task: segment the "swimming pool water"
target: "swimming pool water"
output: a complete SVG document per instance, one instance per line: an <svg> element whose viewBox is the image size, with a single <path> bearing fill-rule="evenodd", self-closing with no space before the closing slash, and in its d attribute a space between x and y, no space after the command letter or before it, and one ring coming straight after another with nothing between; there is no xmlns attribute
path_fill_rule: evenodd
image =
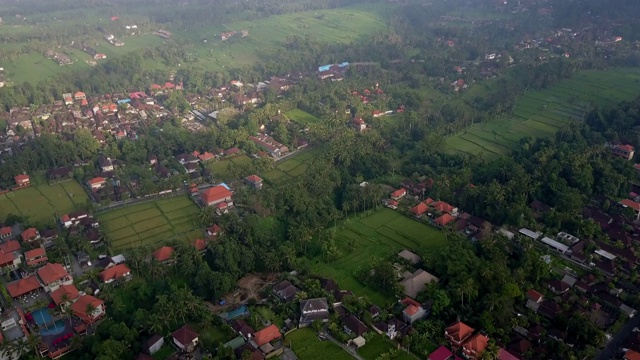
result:
<svg viewBox="0 0 640 360"><path fill-rule="evenodd" d="M41 326L45 324L53 322L53 318L48 311L47 308L42 308L32 312L31 315L38 326Z"/></svg>
<svg viewBox="0 0 640 360"><path fill-rule="evenodd" d="M61 333L65 330L65 326L64 321L60 320L57 320L53 325L49 325L46 327L41 327L40 331L40 335L44 336L53 335L57 335Z"/></svg>

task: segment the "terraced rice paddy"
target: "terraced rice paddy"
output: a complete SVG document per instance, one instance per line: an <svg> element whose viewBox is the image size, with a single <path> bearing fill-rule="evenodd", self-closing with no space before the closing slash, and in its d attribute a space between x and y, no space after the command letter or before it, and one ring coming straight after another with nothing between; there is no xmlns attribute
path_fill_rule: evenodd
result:
<svg viewBox="0 0 640 360"><path fill-rule="evenodd" d="M640 95L640 69L618 69L602 71L583 71L549 89L529 93L518 100L513 115L493 119L486 123L478 124L446 140L446 151L471 155L482 155L489 158L508 155L522 137L532 136L537 137L552 136L557 131L572 121L581 121L586 113L594 107L614 105L619 102L631 100Z"/></svg>

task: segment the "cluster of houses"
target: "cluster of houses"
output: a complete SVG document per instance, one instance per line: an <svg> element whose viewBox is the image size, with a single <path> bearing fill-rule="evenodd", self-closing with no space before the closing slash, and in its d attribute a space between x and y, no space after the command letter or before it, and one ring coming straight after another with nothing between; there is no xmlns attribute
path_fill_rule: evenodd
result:
<svg viewBox="0 0 640 360"><path fill-rule="evenodd" d="M318 67L317 74L318 79L322 80L329 79L332 81L340 81L344 80L345 74L349 68L349 62L344 62L339 64L335 64L325 65Z"/></svg>
<svg viewBox="0 0 640 360"><path fill-rule="evenodd" d="M69 65L73 63L73 60L67 55L60 52L55 51L51 49L49 49L45 52L44 56L49 59L56 61L60 66Z"/></svg>

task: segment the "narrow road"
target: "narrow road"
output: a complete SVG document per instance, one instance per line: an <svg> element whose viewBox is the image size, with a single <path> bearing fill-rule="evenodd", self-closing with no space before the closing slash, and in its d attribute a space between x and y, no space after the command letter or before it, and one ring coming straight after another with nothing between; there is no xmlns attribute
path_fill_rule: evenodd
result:
<svg viewBox="0 0 640 360"><path fill-rule="evenodd" d="M624 325L618 333L616 333L606 345L604 349L597 355L596 360L605 360L614 359L618 349L622 344L625 339L631 334L634 328L640 326L640 316L636 315L628 322Z"/></svg>

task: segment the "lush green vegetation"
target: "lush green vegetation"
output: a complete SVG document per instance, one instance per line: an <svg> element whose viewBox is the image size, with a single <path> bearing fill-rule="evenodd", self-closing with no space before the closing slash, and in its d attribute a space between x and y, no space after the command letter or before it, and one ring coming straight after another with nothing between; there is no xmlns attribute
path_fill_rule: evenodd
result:
<svg viewBox="0 0 640 360"><path fill-rule="evenodd" d="M377 290L365 286L355 278L355 271L376 259L383 259L391 257L403 249L408 249L421 254L435 254L446 245L446 237L444 233L421 223L406 217L395 211L388 209L381 209L365 216L348 219L342 224L332 230L334 240L337 247L336 254L329 254L329 261L316 263L312 267L312 271L329 278L335 279L341 287L352 290L358 294L365 296L371 301L384 306L394 301L392 297L383 295Z"/></svg>
<svg viewBox="0 0 640 360"><path fill-rule="evenodd" d="M316 124L321 122L321 119L300 109L294 109L285 113L285 116L292 120L303 124L304 125Z"/></svg>
<svg viewBox="0 0 640 360"><path fill-rule="evenodd" d="M521 137L544 137L553 136L558 130L574 121L582 121L587 112L594 106L600 107L613 105L621 101L628 101L634 99L640 91L640 69L613 69L599 71L595 70L579 72L569 79L562 81L548 89L530 92L517 99L512 115L502 115L472 126L446 139L446 148L453 153L473 155L481 155L488 158L507 155L518 146ZM464 96L471 98L498 84L489 82L484 85L479 85Z"/></svg>
<svg viewBox="0 0 640 360"><path fill-rule="evenodd" d="M350 355L338 346L327 340L321 341L311 328L303 328L294 331L286 335L285 342L294 352L300 360L315 360L321 358L327 358L339 360L349 360L353 358Z"/></svg>
<svg viewBox="0 0 640 360"><path fill-rule="evenodd" d="M35 185L15 191L9 192L0 196L0 218L4 219L10 214L17 215L35 225L45 226L43 225L53 226L59 217L67 213L75 211L88 206L89 200L84 190L77 181L68 181L51 185L45 184Z"/></svg>
<svg viewBox="0 0 640 360"><path fill-rule="evenodd" d="M273 182L285 183L287 181L300 176L306 172L308 168L312 166L322 152L321 148L306 150L299 154L296 154L278 163L275 167L264 174L264 178Z"/></svg>
<svg viewBox="0 0 640 360"><path fill-rule="evenodd" d="M184 196L170 198L148 202L105 212L98 215L101 225L105 230L107 239L111 248L115 251L136 247L153 246L161 242L171 239L182 241L190 241L203 236L201 231L196 231L199 227L198 215L199 209L192 200Z"/></svg>

